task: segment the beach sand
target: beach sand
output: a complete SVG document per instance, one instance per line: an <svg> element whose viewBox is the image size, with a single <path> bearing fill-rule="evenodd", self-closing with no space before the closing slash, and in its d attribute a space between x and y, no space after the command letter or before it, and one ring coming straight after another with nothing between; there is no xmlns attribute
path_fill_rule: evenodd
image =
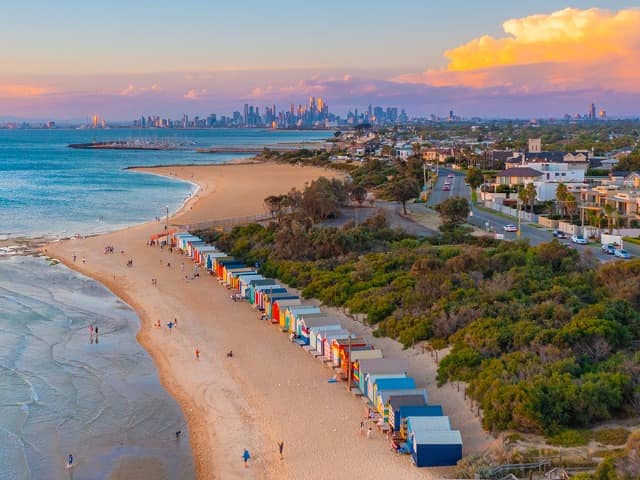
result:
<svg viewBox="0 0 640 480"><path fill-rule="evenodd" d="M375 430L371 440L359 434L359 426L365 411L364 401L347 392L344 383L327 383L332 373L326 366L289 342L287 336L269 323L260 321L258 312L246 303L233 303L228 291L207 274L193 280L185 280L185 275L193 271L193 263L179 253L145 245L150 236L163 230L163 219L116 232L82 239L71 239L47 245L45 254L58 258L67 265L103 283L138 312L142 325L137 338L149 352L157 366L162 384L182 406L189 428L198 479L228 479L243 478L266 479L379 478L407 479L440 477L439 471L414 468L410 457L393 454L386 439ZM213 166L176 166L137 170L183 179L197 184L201 190L171 219L169 224L189 224L221 218L264 214L263 199L269 195L285 193L293 187L304 188L304 183L320 176L337 177L339 173L319 168L264 164L236 164ZM462 429L466 453L482 450L493 442L480 428L463 397L451 386L436 393L433 381L435 365L428 355L419 355L413 350L403 352L396 342L386 339L374 339L383 345L386 355L408 355L419 386L429 383L430 398L441 402L454 427ZM244 468L241 457L244 447L252 453L248 468ZM277 444L281 439L284 443L284 461L279 458ZM166 325L175 318L179 319L177 328L170 332ZM371 337L369 329L354 324L354 328ZM103 254L105 245L115 246L115 253ZM196 359L194 352L197 347L201 351L200 360ZM133 268L127 268L127 260L133 260ZM228 350L233 350L233 358L226 358ZM157 278L157 285L152 286L151 278ZM159 319L162 328L153 327Z"/></svg>

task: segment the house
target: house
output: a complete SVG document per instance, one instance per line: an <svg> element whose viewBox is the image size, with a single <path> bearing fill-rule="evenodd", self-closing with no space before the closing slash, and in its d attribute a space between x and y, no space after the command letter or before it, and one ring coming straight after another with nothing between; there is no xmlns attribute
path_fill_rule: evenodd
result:
<svg viewBox="0 0 640 480"><path fill-rule="evenodd" d="M270 316L271 316L271 322L279 324L283 327L284 321L284 315L287 307L292 306L297 306L302 304L302 300L298 297L299 298L284 299L280 298L274 299L272 304Z"/></svg>
<svg viewBox="0 0 640 480"><path fill-rule="evenodd" d="M543 174L537 170L527 167L512 167L497 173L496 178L496 183L499 185L508 185L510 186L522 184L527 185L527 184L536 182Z"/></svg>
<svg viewBox="0 0 640 480"><path fill-rule="evenodd" d="M352 351L349 356L348 351L343 351L345 357L341 359L341 365L342 371L345 376L348 376L350 367L351 371L351 378L354 379L355 377L354 365L357 361L365 359L383 358L382 350L376 349L369 349L363 350Z"/></svg>
<svg viewBox="0 0 640 480"><path fill-rule="evenodd" d="M309 345L311 348L311 353L319 355L323 355L322 348L322 341L324 341L320 339L320 333L323 332L334 331L338 331L346 334L350 333L348 331L343 329L341 324L339 322L333 325L315 326L311 327L309 333Z"/></svg>

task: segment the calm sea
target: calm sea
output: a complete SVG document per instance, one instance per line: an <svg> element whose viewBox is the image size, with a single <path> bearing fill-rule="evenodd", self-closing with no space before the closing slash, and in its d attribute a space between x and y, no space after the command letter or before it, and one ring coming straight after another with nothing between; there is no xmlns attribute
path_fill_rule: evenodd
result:
<svg viewBox="0 0 640 480"><path fill-rule="evenodd" d="M0 479L108 479L123 465L144 465L158 478L194 478L194 472L187 431L179 406L161 387L151 359L134 338L140 324L136 314L101 285L60 265L52 265L43 258L13 257L0 260ZM53 237L104 232L162 216L167 206L174 212L194 188L191 184L123 170L130 165L143 165L226 162L239 156L200 154L182 151L138 151L72 150L66 144L106 140L144 139L200 146L297 142L324 138L323 132L280 132L249 130L196 130L190 131L86 130L16 131L0 130L0 238L44 235ZM92 342L87 330L90 323L99 325L99 343ZM75 455L77 466L70 472L63 467L69 451ZM175 430L183 430L182 440L175 442Z"/></svg>

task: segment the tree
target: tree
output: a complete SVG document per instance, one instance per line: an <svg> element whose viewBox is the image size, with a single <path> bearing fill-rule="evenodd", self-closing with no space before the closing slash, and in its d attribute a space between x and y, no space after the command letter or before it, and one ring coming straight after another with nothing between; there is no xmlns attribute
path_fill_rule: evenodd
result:
<svg viewBox="0 0 640 480"><path fill-rule="evenodd" d="M367 196L367 189L359 185L356 185L351 188L350 197L351 201L356 201L361 207Z"/></svg>
<svg viewBox="0 0 640 480"><path fill-rule="evenodd" d="M529 206L531 212L533 211L533 207L536 201L537 193L534 183L528 183L524 190L524 194L525 204Z"/></svg>
<svg viewBox="0 0 640 480"><path fill-rule="evenodd" d="M609 204L605 204L603 208L603 214L605 215L607 220L607 224L608 234L611 235L613 231L613 222L616 216L617 212L616 210L613 206Z"/></svg>
<svg viewBox="0 0 640 480"><path fill-rule="evenodd" d="M391 186L390 192L393 199L402 203L404 215L407 215L406 206L406 202L417 197L420 193L420 189L417 181L412 178L400 178L394 182Z"/></svg>
<svg viewBox="0 0 640 480"><path fill-rule="evenodd" d="M566 214L566 204L567 198L569 194L567 187L564 183L559 183L556 190L556 203L558 212L563 218Z"/></svg>
<svg viewBox="0 0 640 480"><path fill-rule="evenodd" d="M455 196L456 197L451 197L436 206L436 209L439 213L444 225L452 227L459 225L465 222L470 212L470 205L466 198Z"/></svg>
<svg viewBox="0 0 640 480"><path fill-rule="evenodd" d="M480 169L474 168L470 168L465 179L471 188L475 190L484 182L484 178L482 173Z"/></svg>
<svg viewBox="0 0 640 480"><path fill-rule="evenodd" d="M273 195L265 198L264 201L265 205L274 219L279 223L282 217L282 216L290 205L290 199L288 195Z"/></svg>

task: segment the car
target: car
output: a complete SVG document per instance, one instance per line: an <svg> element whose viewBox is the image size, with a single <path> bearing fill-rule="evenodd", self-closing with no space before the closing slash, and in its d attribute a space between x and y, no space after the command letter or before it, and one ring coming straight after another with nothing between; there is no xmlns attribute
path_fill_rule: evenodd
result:
<svg viewBox="0 0 640 480"><path fill-rule="evenodd" d="M447 178L454 178L454 174L449 174L448 173Z"/></svg>
<svg viewBox="0 0 640 480"><path fill-rule="evenodd" d="M562 231L560 230L554 230L552 233L554 237L558 238L559 239L565 239L567 238L566 234Z"/></svg>
<svg viewBox="0 0 640 480"><path fill-rule="evenodd" d="M518 227L516 225L508 224L510 225L505 225L503 228L505 232L516 232L518 231Z"/></svg>
<svg viewBox="0 0 640 480"><path fill-rule="evenodd" d="M615 253L616 249L615 245L611 244L604 244L601 246L601 250L605 253L611 255L612 255Z"/></svg>
<svg viewBox="0 0 640 480"><path fill-rule="evenodd" d="M450 191L450 185L446 184L444 185L442 190L445 191Z"/></svg>
<svg viewBox="0 0 640 480"><path fill-rule="evenodd" d="M615 249L614 253L615 257L616 257L624 259L629 259L632 257L631 256L626 250L622 249Z"/></svg>
<svg viewBox="0 0 640 480"><path fill-rule="evenodd" d="M587 240L581 235L572 235L571 238L571 242L577 244L585 245L587 244Z"/></svg>

